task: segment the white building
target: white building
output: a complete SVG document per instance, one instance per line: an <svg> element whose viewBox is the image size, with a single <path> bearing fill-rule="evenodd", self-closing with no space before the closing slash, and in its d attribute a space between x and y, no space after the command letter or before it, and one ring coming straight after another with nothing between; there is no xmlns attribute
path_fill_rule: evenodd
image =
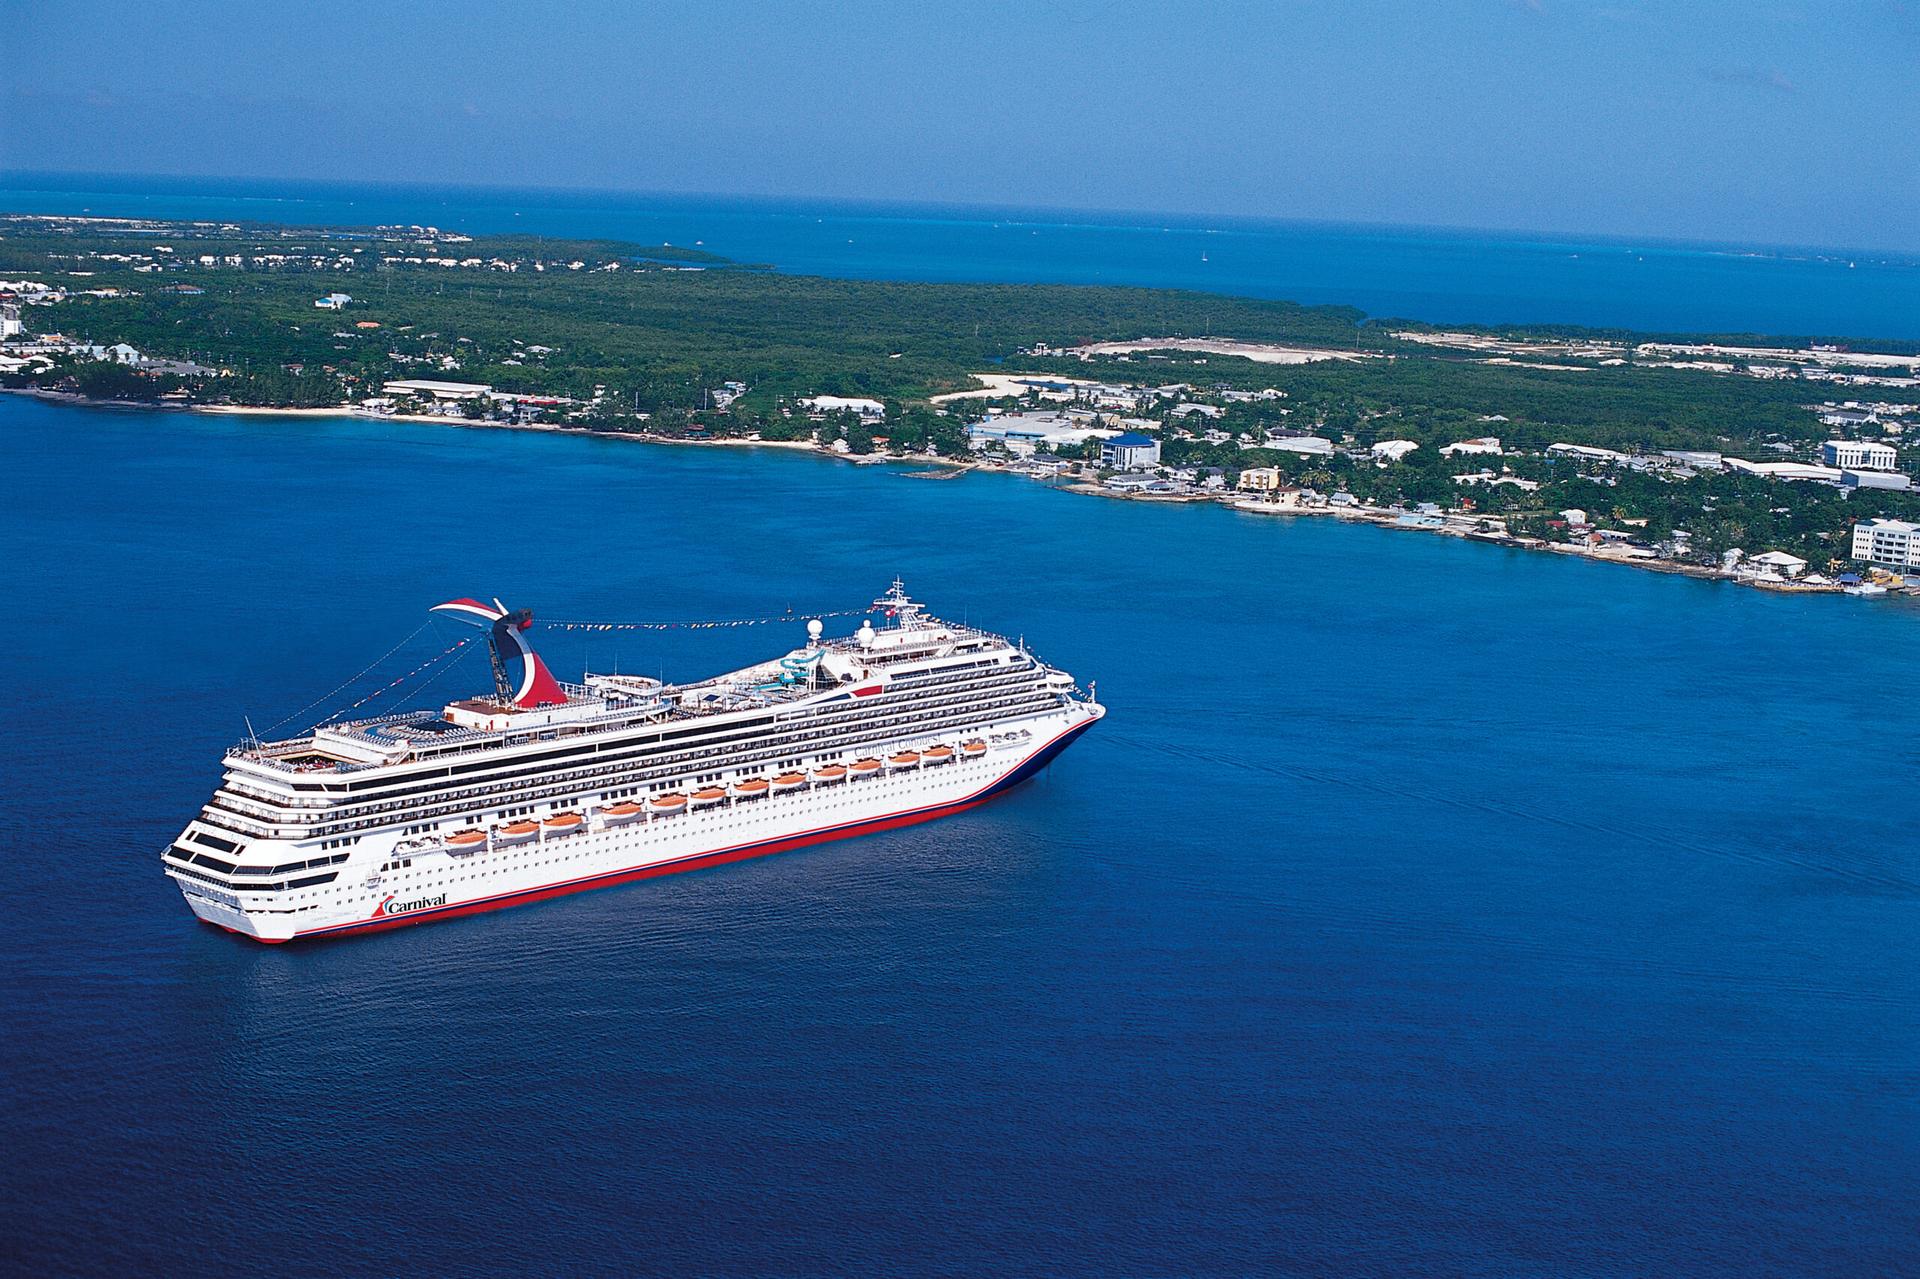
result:
<svg viewBox="0 0 1920 1279"><path fill-rule="evenodd" d="M1803 574L1807 567L1807 561L1784 552L1772 551L1746 558L1746 564L1756 576L1774 576L1791 579Z"/></svg>
<svg viewBox="0 0 1920 1279"><path fill-rule="evenodd" d="M884 418L885 411L884 406L880 401L868 398L820 395L802 399L801 404L811 412L824 413L851 410L864 419Z"/></svg>
<svg viewBox="0 0 1920 1279"><path fill-rule="evenodd" d="M1894 447L1879 442L1830 440L1822 445L1821 454L1823 463L1830 467L1858 470L1874 470L1887 471L1895 469L1897 462L1897 453Z"/></svg>
<svg viewBox="0 0 1920 1279"><path fill-rule="evenodd" d="M1038 411L1025 413L992 415L967 427L970 446L977 449L998 442L1017 455L1030 455L1036 448L1079 445L1089 439L1114 437L1119 432L1094 426L1097 418L1089 414Z"/></svg>
<svg viewBox="0 0 1920 1279"><path fill-rule="evenodd" d="M1137 433L1127 433L1103 441L1101 448L1101 461L1104 466L1123 471L1151 469L1159 465L1161 457L1160 442L1152 437Z"/></svg>
<svg viewBox="0 0 1920 1279"><path fill-rule="evenodd" d="M1416 450L1420 447L1415 441L1397 439L1377 442L1368 450L1375 460L1397 462Z"/></svg>
<svg viewBox="0 0 1920 1279"><path fill-rule="evenodd" d="M20 318L18 307L12 304L0 305L0 340L5 340L21 335L23 331L23 324Z"/></svg>
<svg viewBox="0 0 1920 1279"><path fill-rule="evenodd" d="M1890 519L1874 519L1854 526L1851 558L1856 560L1881 564L1903 569L1920 569L1920 524Z"/></svg>
<svg viewBox="0 0 1920 1279"><path fill-rule="evenodd" d="M1457 484L1484 484L1494 486L1514 486L1525 492L1537 491L1541 487L1538 482L1527 480L1505 473L1497 473L1490 470L1483 470L1476 472L1453 475L1453 482Z"/></svg>
<svg viewBox="0 0 1920 1279"><path fill-rule="evenodd" d="M1550 455L1570 456L1588 460L1621 463L1628 460L1628 455L1618 451L1599 447L1560 442L1550 445L1547 451Z"/></svg>
<svg viewBox="0 0 1920 1279"><path fill-rule="evenodd" d="M477 399L488 395L492 389L489 385L427 380L397 380L383 383L382 393L387 396L422 395L445 401L453 401Z"/></svg>
<svg viewBox="0 0 1920 1279"><path fill-rule="evenodd" d="M1308 456L1331 456L1334 452L1333 442L1326 438L1314 436L1272 438L1258 447L1286 451Z"/></svg>
<svg viewBox="0 0 1920 1279"><path fill-rule="evenodd" d="M1785 481L1805 481L1822 482L1839 485L1844 477L1840 469L1790 461L1766 462L1751 462L1744 459L1729 457L1723 460L1728 471Z"/></svg>
<svg viewBox="0 0 1920 1279"><path fill-rule="evenodd" d="M314 306L319 309L325 309L337 311L342 310L352 301L350 295L337 292L333 292L315 301Z"/></svg>
<svg viewBox="0 0 1920 1279"><path fill-rule="evenodd" d="M1441 453L1447 456L1484 454L1489 455L1500 455L1502 451L1501 440L1497 437L1477 437L1456 442L1442 447Z"/></svg>
<svg viewBox="0 0 1920 1279"><path fill-rule="evenodd" d="M1724 465L1724 456L1717 452L1697 450L1663 450L1661 456L1680 465L1696 470L1711 471L1721 470Z"/></svg>
<svg viewBox="0 0 1920 1279"><path fill-rule="evenodd" d="M1842 469L1842 487L1849 489L1868 489L1898 491L1909 491L1913 486L1912 478L1901 471L1866 471Z"/></svg>

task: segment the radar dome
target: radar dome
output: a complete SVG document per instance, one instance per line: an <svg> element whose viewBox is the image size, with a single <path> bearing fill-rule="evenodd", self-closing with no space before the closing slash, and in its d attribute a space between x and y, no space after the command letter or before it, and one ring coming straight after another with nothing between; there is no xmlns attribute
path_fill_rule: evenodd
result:
<svg viewBox="0 0 1920 1279"><path fill-rule="evenodd" d="M818 642L823 633L824 629L822 621L818 619L810 619L807 624L806 630L810 640Z"/></svg>

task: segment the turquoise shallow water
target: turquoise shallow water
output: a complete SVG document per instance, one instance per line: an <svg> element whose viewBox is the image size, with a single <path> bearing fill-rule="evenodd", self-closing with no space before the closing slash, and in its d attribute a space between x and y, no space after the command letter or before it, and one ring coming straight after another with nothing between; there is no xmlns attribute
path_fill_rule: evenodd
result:
<svg viewBox="0 0 1920 1279"><path fill-rule="evenodd" d="M1913 811L1920 756L1920 611L1894 601L1796 599L1406 533L1076 497L989 475L937 484L807 456L393 424L92 411L0 397L0 557L13 610L0 738L0 969L11 1026L0 1039L0 1226L36 1271L813 1273L1890 1274L1912 1271L1920 1164L1920 846ZM193 924L155 855L214 786L221 748L345 679L451 594L490 593L549 617L675 619L859 606L897 574L940 610L1012 632L1099 689L1111 715L1038 781L975 813L903 832L344 943L261 949ZM797 642L777 628L540 638L550 662L696 676ZM485 680L468 665L434 694Z"/></svg>
<svg viewBox="0 0 1920 1279"><path fill-rule="evenodd" d="M0 173L0 211L248 220L297 224L429 224L472 232L518 232L695 245L743 261L770 263L784 271L857 278L1143 285L1354 306L1372 315L1451 323L1552 323L1684 332L1734 332L1920 340L1920 255L1553 235L1225 219L1208 222L1141 214L1079 214L1048 210L796 202L610 193Z"/></svg>

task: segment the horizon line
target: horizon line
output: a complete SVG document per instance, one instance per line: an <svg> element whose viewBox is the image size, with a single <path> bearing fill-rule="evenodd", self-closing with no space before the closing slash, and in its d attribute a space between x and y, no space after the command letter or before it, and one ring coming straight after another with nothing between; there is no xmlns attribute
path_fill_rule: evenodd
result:
<svg viewBox="0 0 1920 1279"><path fill-rule="evenodd" d="M1202 232L1231 228L1327 228L1528 239L1560 244L1579 241L1706 250L1736 249L1873 259L1888 264L1920 266L1920 248L1862 248L1858 246L1702 238L1551 228L1527 228L1448 223L1419 223L1361 219L1289 217L1238 213L1201 214L1160 210L1012 203L896 199L856 196L792 195L608 187L319 177L277 177L121 171L0 168L0 194L13 187L50 193L138 196L141 192L109 189L90 191L57 186L30 186L20 180L39 180L174 183L190 188L196 184L229 184L269 188L332 188L510 195L604 197L647 200L728 202L749 205L932 212L968 211L979 222L1034 220L994 217L990 214L1047 215L1038 225L1058 227L1092 226L1115 230L1176 229Z"/></svg>

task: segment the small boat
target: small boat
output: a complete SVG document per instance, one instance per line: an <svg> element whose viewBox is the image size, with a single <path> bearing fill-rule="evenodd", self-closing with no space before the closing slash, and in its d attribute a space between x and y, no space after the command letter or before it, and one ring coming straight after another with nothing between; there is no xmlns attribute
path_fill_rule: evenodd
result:
<svg viewBox="0 0 1920 1279"><path fill-rule="evenodd" d="M831 764L815 770L813 775L816 780L829 783L843 781L847 775L848 770L845 766L837 764Z"/></svg>
<svg viewBox="0 0 1920 1279"><path fill-rule="evenodd" d="M445 842L450 849L458 853L474 851L485 845L487 837L485 832L475 829L466 829L448 836Z"/></svg>
<svg viewBox="0 0 1920 1279"><path fill-rule="evenodd" d="M928 764L942 764L951 762L955 755L954 749L950 746L942 744L930 748L921 753L923 761Z"/></svg>
<svg viewBox="0 0 1920 1279"><path fill-rule="evenodd" d="M541 828L537 822L523 819L508 823L496 829L496 844L516 844L535 838Z"/></svg>
<svg viewBox="0 0 1920 1279"><path fill-rule="evenodd" d="M728 793L725 787L716 786L702 788L692 794L691 801L694 805L704 807L717 803L725 799Z"/></svg>
<svg viewBox="0 0 1920 1279"><path fill-rule="evenodd" d="M791 790L804 785L807 780L805 773L794 772L780 775L774 778L772 785L775 792Z"/></svg>
<svg viewBox="0 0 1920 1279"><path fill-rule="evenodd" d="M762 778L751 778L734 783L733 790L736 796L742 798L756 798L768 793L770 783Z"/></svg>
<svg viewBox="0 0 1920 1279"><path fill-rule="evenodd" d="M987 753L988 747L985 741L976 739L963 744L962 753L969 758L977 758Z"/></svg>
<svg viewBox="0 0 1920 1279"><path fill-rule="evenodd" d="M552 814L541 823L548 836L570 834L584 827L584 819L580 813L569 811Z"/></svg>
<svg viewBox="0 0 1920 1279"><path fill-rule="evenodd" d="M665 815L669 815L686 810L688 801L686 796L678 793L667 793L655 797L651 800L651 804L656 812Z"/></svg>
<svg viewBox="0 0 1920 1279"><path fill-rule="evenodd" d="M1860 583L1842 588L1845 594L1858 597L1874 597L1883 596L1889 593L1888 588L1884 586L1872 583Z"/></svg>
<svg viewBox="0 0 1920 1279"><path fill-rule="evenodd" d="M882 767L880 759L870 757L858 760L851 766L851 770L855 776L870 776L876 774Z"/></svg>
<svg viewBox="0 0 1920 1279"><path fill-rule="evenodd" d="M645 810L643 805L632 801L626 801L602 807L600 811L607 822L615 824L629 822L641 816Z"/></svg>
<svg viewBox="0 0 1920 1279"><path fill-rule="evenodd" d="M921 757L918 751L905 751L892 755L888 760L888 767L898 769L915 767L919 765Z"/></svg>

